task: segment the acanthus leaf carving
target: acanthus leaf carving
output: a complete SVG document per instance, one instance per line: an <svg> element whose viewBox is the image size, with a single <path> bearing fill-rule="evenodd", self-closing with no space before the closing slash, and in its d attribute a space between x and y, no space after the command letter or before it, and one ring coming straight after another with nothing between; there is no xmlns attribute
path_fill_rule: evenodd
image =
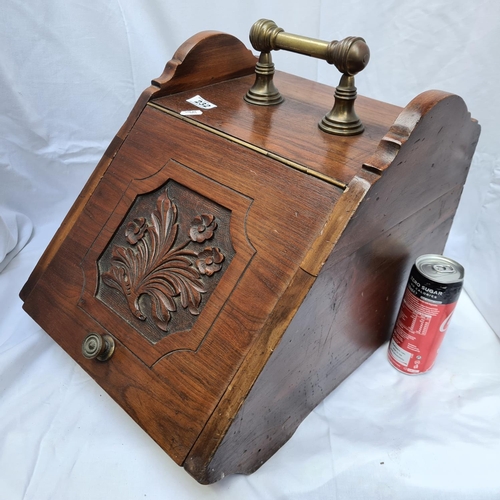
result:
<svg viewBox="0 0 500 500"><path fill-rule="evenodd" d="M151 214L149 222L143 217L135 218L127 223L125 230L125 239L130 246L113 245L109 269L102 273L102 279L105 284L121 292L125 297L131 313L142 322L147 319L144 302L140 302L141 296L146 295L150 298L151 311L150 316L156 326L161 330L166 332L173 313L177 311L177 303L175 298L179 297L180 305L194 316L199 315L202 296L207 290L201 275L211 276L222 268L224 255L218 247L206 247L198 252L191 247L196 243L200 243L212 238L217 228L215 217L210 214L200 214L193 219L188 235L178 238L179 229L177 207L164 190L159 196L156 202L156 208Z"/></svg>

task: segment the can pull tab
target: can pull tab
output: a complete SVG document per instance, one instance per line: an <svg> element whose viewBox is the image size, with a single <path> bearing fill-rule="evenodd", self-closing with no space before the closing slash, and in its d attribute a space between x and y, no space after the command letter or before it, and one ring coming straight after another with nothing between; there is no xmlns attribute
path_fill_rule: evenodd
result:
<svg viewBox="0 0 500 500"><path fill-rule="evenodd" d="M436 264L432 266L435 271L439 273L448 274L453 273L455 272L455 268L451 265L445 264Z"/></svg>

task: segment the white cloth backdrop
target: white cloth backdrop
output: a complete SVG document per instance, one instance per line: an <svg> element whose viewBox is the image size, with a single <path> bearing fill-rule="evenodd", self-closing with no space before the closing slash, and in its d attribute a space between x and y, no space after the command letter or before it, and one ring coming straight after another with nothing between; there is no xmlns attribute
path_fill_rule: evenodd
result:
<svg viewBox="0 0 500 500"><path fill-rule="evenodd" d="M500 499L500 343L493 330L500 336L500 229L500 186L499 103L500 4L495 0L416 1L257 1L245 3L232 0L174 2L170 0L2 0L0 7L0 259L4 262L0 277L0 500L35 499L235 499ZM139 94L159 74L178 46L193 33L208 29L229 32L246 42L250 24L262 17L273 19L287 31L329 40L351 35L364 36L372 50L371 63L357 79L359 93L403 106L417 94L434 87L460 94L482 126L480 142L445 253L466 265L466 288L433 372L421 377L404 377L386 363L384 346L310 414L291 440L255 475L230 477L213 486L201 487L177 466L23 311L17 294L104 151L127 116ZM323 62L280 52L274 57L277 68L335 86L339 74Z"/></svg>

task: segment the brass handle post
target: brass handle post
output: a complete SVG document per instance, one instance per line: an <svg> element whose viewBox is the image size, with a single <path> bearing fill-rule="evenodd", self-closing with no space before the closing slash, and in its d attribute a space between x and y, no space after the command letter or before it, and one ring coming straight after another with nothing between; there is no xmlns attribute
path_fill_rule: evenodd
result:
<svg viewBox="0 0 500 500"><path fill-rule="evenodd" d="M264 105L272 105L280 103L283 99L273 83L274 67L269 53L273 50L285 50L325 60L328 64L334 64L343 75L335 95L335 103L332 109L319 123L319 127L326 132L339 135L354 135L363 132L363 127L354 110L354 103L357 93L354 84L354 75L364 69L369 62L370 52L366 42L361 37L348 37L340 41L324 41L286 32L270 20L262 19L254 23L250 31L250 41L254 49L262 52L256 67L256 79L255 83L245 96L245 100L251 104Z"/></svg>

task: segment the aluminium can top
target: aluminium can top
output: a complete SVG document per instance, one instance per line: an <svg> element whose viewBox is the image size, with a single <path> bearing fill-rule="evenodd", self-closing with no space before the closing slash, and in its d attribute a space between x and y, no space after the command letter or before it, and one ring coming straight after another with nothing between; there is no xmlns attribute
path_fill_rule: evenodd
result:
<svg viewBox="0 0 500 500"><path fill-rule="evenodd" d="M463 266L451 259L438 254L428 254L418 257L415 264L417 269L427 278L441 284L445 284L461 282L463 281L465 272Z"/></svg>

